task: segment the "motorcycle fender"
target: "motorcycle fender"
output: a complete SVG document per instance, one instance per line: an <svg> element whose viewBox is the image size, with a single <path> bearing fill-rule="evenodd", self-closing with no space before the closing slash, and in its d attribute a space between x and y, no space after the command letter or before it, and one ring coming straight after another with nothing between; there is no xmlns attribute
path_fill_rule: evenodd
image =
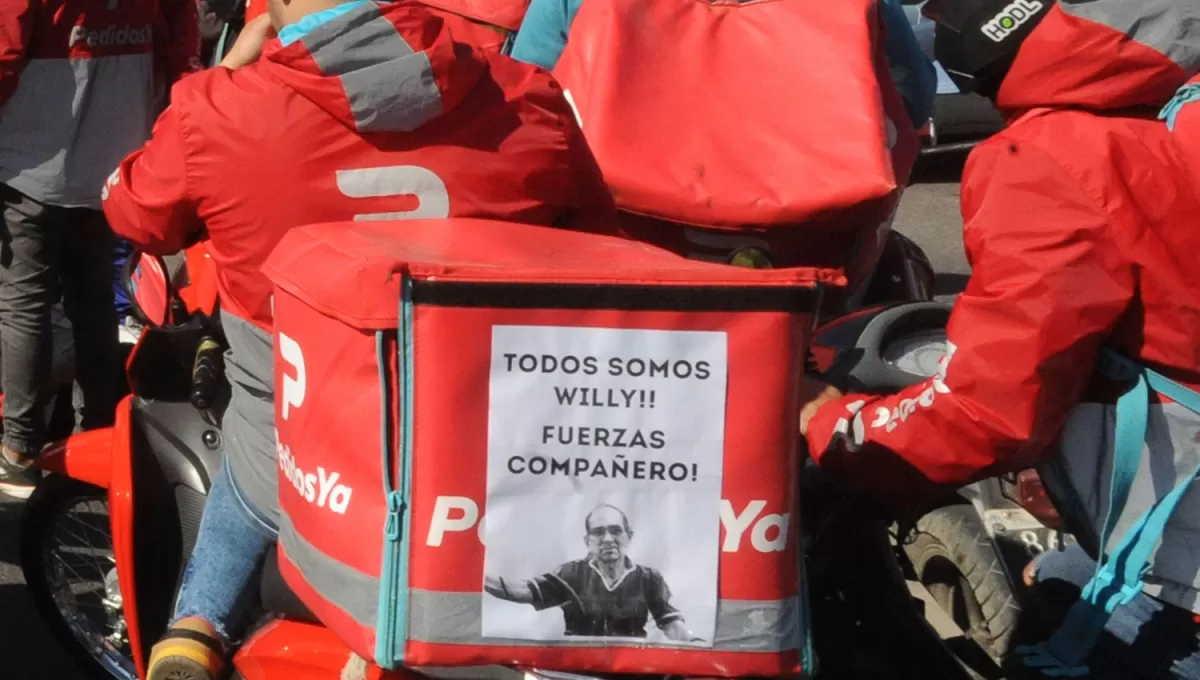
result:
<svg viewBox="0 0 1200 680"><path fill-rule="evenodd" d="M131 424L132 396L127 396L118 404L113 427L76 434L50 447L37 461L42 469L95 485L108 491L110 524L112 532L114 557L118 570L118 577L130 646L139 678L145 678L145 655L138 622L134 545L134 520Z"/></svg>
<svg viewBox="0 0 1200 680"><path fill-rule="evenodd" d="M110 487L114 453L113 448L116 441L116 427L94 430L72 435L66 439L53 444L37 459L37 465L44 470L106 489ZM126 412L126 423L129 416Z"/></svg>
<svg viewBox="0 0 1200 680"><path fill-rule="evenodd" d="M145 679L147 655L142 638L137 603L137 589L135 565L133 464L131 428L132 396L127 396L119 403L112 432L111 463L111 474L108 489L109 511L113 543L113 549L131 653L139 678Z"/></svg>
<svg viewBox="0 0 1200 680"><path fill-rule="evenodd" d="M281 619L263 626L243 645L235 657L234 664L238 674L246 680L268 680L285 677L291 680L326 680L349 675L343 673L353 654L331 630L321 626ZM356 680L427 680L413 670L401 669L386 673L372 664L367 664L364 673L348 676Z"/></svg>

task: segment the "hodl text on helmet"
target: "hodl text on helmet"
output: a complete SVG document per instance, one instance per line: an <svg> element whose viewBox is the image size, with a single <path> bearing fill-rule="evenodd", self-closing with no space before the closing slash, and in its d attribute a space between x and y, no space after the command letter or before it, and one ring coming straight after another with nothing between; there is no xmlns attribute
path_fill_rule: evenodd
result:
<svg viewBox="0 0 1200 680"><path fill-rule="evenodd" d="M981 28L982 32L992 40L996 42L1000 42L1043 9L1045 5L1040 0L1015 0L989 21L985 22Z"/></svg>

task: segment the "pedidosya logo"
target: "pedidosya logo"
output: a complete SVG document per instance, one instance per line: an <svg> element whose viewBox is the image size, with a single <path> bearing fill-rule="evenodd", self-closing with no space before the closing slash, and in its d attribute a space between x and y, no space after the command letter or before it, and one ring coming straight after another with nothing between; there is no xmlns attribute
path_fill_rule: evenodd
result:
<svg viewBox="0 0 1200 680"><path fill-rule="evenodd" d="M143 45L151 42L153 28L150 24L130 26L110 26L99 31L89 30L84 25L80 24L73 27L69 39L69 47L73 47L78 43L83 43L90 47L103 46Z"/></svg>
<svg viewBox="0 0 1200 680"><path fill-rule="evenodd" d="M1036 0L1015 0L994 17L983 25L981 29L983 33L995 42L1000 42L1046 7L1043 2Z"/></svg>

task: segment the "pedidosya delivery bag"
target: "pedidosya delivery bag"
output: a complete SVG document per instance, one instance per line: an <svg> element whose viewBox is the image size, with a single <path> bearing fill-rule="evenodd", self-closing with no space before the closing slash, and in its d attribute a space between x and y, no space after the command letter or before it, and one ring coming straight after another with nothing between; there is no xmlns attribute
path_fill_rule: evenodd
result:
<svg viewBox="0 0 1200 680"><path fill-rule="evenodd" d="M875 264L918 152L918 140L887 66L878 0L810 2L803 0L654 0L589 0L581 5L553 74L563 87L619 208L632 213L704 229L696 235L669 225L634 225L636 237L685 254L704 250L724 232L756 236L776 267L833 264L845 271L852 287L864 281Z"/></svg>
<svg viewBox="0 0 1200 680"><path fill-rule="evenodd" d="M824 274L815 270L753 270L693 261L635 241L549 228L468 219L318 225L292 231L266 263L274 290L281 569L286 581L312 611L362 656L384 666L526 664L549 669L725 676L790 674L811 668L810 634L799 544L796 432L802 360Z"/></svg>

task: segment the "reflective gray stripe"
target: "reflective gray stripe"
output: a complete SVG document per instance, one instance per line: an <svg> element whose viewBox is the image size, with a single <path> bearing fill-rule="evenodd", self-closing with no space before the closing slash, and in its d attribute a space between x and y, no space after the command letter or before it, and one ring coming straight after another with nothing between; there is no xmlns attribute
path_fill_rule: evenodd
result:
<svg viewBox="0 0 1200 680"><path fill-rule="evenodd" d="M414 590L409 593L409 639L421 642L523 647L540 646L602 647L612 644L603 640L532 641L481 637L483 594ZM377 627L380 581L330 558L300 537L286 515L282 515L279 540L287 556L308 582L328 602L365 627ZM755 601L721 600L718 605L716 640L713 648L717 651L774 653L801 648L800 599L794 597L779 601Z"/></svg>
<svg viewBox="0 0 1200 680"><path fill-rule="evenodd" d="M304 36L302 41L324 74L338 77L347 95L357 128L361 132L393 131L411 131L442 114L442 102L429 59L424 53L414 51L374 2L368 2L318 27Z"/></svg>
<svg viewBox="0 0 1200 680"><path fill-rule="evenodd" d="M330 557L299 536L286 513L280 513L280 522L279 542L290 561L322 598L352 618L362 626L372 628L377 627L380 581Z"/></svg>
<svg viewBox="0 0 1200 680"><path fill-rule="evenodd" d="M1191 76L1200 71L1200 3L1196 0L1091 0L1083 2L1063 2L1059 4L1065 13L1108 26L1124 33L1131 38L1164 54L1181 67Z"/></svg>
<svg viewBox="0 0 1200 680"><path fill-rule="evenodd" d="M482 595L478 593L457 593L411 590L409 602L409 635L412 640L436 643L490 645L519 647L540 646L604 647L612 644L603 640L533 641L480 637L481 623ZM716 640L713 648L717 651L773 653L800 648L800 604L798 598L789 598L781 601L753 601L721 600L718 605Z"/></svg>
<svg viewBox="0 0 1200 680"><path fill-rule="evenodd" d="M1062 510L1072 531L1088 538L1087 543L1096 543L1108 509L1115 421L1115 407L1087 402L1075 408L1067 422L1054 461L1039 468L1055 500L1063 503ZM1130 529L1137 517L1173 488L1200 462L1200 416L1177 404L1151 404L1145 450L1125 510L1119 519L1109 545L1113 546ZM1200 483L1193 482L1192 489L1184 498L1168 523L1162 542L1153 558L1146 592L1172 604L1196 612L1200 612L1200 537Z"/></svg>

